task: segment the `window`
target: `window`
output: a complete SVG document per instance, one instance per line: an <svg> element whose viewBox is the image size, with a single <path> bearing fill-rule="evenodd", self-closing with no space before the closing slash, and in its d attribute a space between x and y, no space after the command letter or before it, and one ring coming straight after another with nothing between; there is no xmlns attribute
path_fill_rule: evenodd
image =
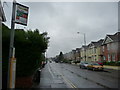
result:
<svg viewBox="0 0 120 90"><path fill-rule="evenodd" d="M106 57L104 55L103 58L104 62L106 59Z"/></svg>
<svg viewBox="0 0 120 90"><path fill-rule="evenodd" d="M110 54L108 54L108 61L110 61Z"/></svg>
<svg viewBox="0 0 120 90"><path fill-rule="evenodd" d="M115 61L115 54L113 52L112 57L112 61Z"/></svg>
<svg viewBox="0 0 120 90"><path fill-rule="evenodd" d="M105 50L105 46L102 46L103 53Z"/></svg>
<svg viewBox="0 0 120 90"><path fill-rule="evenodd" d="M107 50L110 50L110 44L107 44Z"/></svg>
<svg viewBox="0 0 120 90"><path fill-rule="evenodd" d="M94 53L96 53L96 48L94 48Z"/></svg>

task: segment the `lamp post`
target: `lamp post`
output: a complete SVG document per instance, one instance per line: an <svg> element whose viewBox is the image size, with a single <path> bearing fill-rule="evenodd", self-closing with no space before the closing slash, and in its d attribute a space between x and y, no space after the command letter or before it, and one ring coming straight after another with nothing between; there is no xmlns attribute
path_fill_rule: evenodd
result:
<svg viewBox="0 0 120 90"><path fill-rule="evenodd" d="M84 48L85 56L85 62L86 60L86 37L85 33L77 32L78 34L82 34L84 37L84 42L85 50Z"/></svg>

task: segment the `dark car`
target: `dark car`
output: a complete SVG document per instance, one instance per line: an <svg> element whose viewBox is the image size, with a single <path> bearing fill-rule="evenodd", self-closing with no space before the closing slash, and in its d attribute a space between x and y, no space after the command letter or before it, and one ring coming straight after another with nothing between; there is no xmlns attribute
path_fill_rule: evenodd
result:
<svg viewBox="0 0 120 90"><path fill-rule="evenodd" d="M88 64L88 62L80 62L79 67L82 68L87 68Z"/></svg>

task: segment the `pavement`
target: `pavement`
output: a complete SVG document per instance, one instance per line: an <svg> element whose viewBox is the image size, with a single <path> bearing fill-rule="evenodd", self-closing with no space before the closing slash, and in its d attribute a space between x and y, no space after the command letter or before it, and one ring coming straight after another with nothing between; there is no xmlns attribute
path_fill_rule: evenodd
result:
<svg viewBox="0 0 120 90"><path fill-rule="evenodd" d="M68 88L68 87L61 76L62 75L58 75L60 74L55 71L54 72L52 67L51 69L51 66L48 64L45 65L45 66L41 71L40 83L38 84L34 84L32 88L42 88L40 89L46 88L50 88L48 89L53 88Z"/></svg>
<svg viewBox="0 0 120 90"><path fill-rule="evenodd" d="M120 70L120 66L113 66L107 65L103 65L104 68L109 69L116 70ZM74 65L79 65L79 63L75 64L76 63L71 63Z"/></svg>
<svg viewBox="0 0 120 90"><path fill-rule="evenodd" d="M104 65L103 67L107 69L119 70L120 70L120 66L114 66Z"/></svg>

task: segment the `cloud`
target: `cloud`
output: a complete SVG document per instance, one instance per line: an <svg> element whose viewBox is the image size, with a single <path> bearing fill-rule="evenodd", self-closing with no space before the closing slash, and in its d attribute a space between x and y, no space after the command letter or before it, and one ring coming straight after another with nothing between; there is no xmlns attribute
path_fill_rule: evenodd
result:
<svg viewBox="0 0 120 90"><path fill-rule="evenodd" d="M87 44L94 40L95 41L96 39L96 41L102 38L104 38L107 33L111 33L113 34L118 31L118 9L117 2L24 2L22 3L30 7L29 18L28 22L29 22L27 27L34 29L38 28L40 31L41 32L47 31L50 37L50 45L47 51L47 53L48 57L52 56L56 56L54 55L59 54L60 51L63 51L65 53L70 51L73 49L80 47L83 43L83 35L81 34L77 34L78 31L86 34Z"/></svg>

